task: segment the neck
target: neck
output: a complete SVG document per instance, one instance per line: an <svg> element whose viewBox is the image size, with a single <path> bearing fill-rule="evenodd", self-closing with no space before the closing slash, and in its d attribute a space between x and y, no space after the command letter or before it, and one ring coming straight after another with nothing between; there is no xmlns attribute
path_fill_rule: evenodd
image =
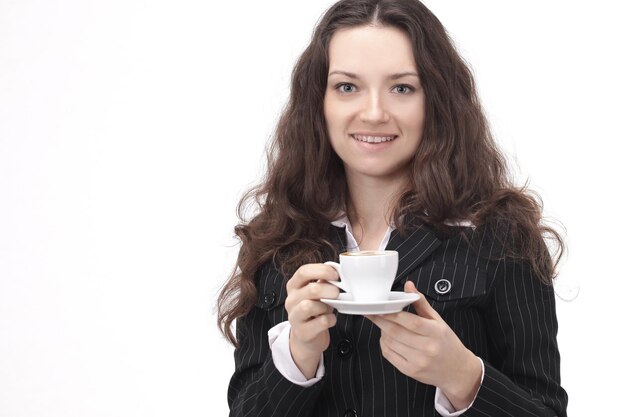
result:
<svg viewBox="0 0 626 417"><path fill-rule="evenodd" d="M386 178L376 178L364 176L357 176L347 175L347 179L350 196L350 203L347 214L353 229L361 228L364 234L375 233L386 230L387 226L391 223L395 203L398 196L404 186L406 181L404 177Z"/></svg>

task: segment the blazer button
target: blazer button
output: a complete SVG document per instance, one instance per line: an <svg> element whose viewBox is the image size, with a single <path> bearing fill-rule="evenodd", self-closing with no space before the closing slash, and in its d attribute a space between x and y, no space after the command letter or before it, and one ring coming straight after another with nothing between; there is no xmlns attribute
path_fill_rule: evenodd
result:
<svg viewBox="0 0 626 417"><path fill-rule="evenodd" d="M358 417L358 415L356 411L352 409L349 409L344 413L344 417Z"/></svg>
<svg viewBox="0 0 626 417"><path fill-rule="evenodd" d="M343 359L344 359L348 358L351 354L353 350L352 342L348 339L344 339L339 342L337 346L338 356Z"/></svg>
<svg viewBox="0 0 626 417"><path fill-rule="evenodd" d="M264 308L268 308L270 307L275 303L276 299L276 295L274 291L270 291L270 292L265 293L263 297L263 302L262 304Z"/></svg>
<svg viewBox="0 0 626 417"><path fill-rule="evenodd" d="M444 295L450 292L452 286L450 282L446 279L441 279L436 282L434 287L436 292L440 295Z"/></svg>

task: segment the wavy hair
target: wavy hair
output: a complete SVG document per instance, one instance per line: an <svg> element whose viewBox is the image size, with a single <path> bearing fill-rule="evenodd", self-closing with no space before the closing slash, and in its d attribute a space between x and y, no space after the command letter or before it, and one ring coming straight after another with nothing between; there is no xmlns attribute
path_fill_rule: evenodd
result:
<svg viewBox="0 0 626 417"><path fill-rule="evenodd" d="M424 131L411 165L411 175L406 188L398 195L392 219L400 234L409 226L404 219L411 217L443 233L450 232L443 222L463 219L492 230L506 223L508 232L504 243L504 256L529 262L536 276L547 285L556 275L556 267L565 246L558 232L542 223L542 204L538 196L524 187L515 187L508 173L505 159L495 144L479 101L471 71L456 50L441 22L418 0L341 0L329 8L318 23L308 46L299 58L292 73L290 97L277 125L269 147L267 173L262 182L245 193L238 204L239 223L234 230L241 243L235 268L218 296L218 325L225 336L233 345L237 343L231 327L235 320L244 316L254 307L257 294L254 275L265 263L273 261L287 277L303 264L323 261L335 252L328 238L332 222L349 209L348 191L343 164L330 145L323 108L329 66L328 49L331 37L339 29L368 25L399 28L409 37L426 100L426 113ZM553 256L547 249L545 238L552 239L557 247ZM254 206L257 210L252 220L246 221L246 209Z"/></svg>

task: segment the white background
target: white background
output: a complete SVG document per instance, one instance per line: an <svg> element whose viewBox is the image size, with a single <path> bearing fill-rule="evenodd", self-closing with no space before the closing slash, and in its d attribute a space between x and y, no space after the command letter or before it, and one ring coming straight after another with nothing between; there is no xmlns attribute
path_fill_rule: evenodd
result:
<svg viewBox="0 0 626 417"><path fill-rule="evenodd" d="M0 0L0 417L171 416L226 416L226 388L233 369L232 350L218 333L213 309L218 289L231 271L237 249L233 234L235 206L243 190L259 179L264 165L264 148L288 95L291 68L309 40L314 24L332 1L255 1L223 2L191 1ZM623 191L625 94L623 44L626 34L617 2L533 1L520 2L431 0L426 3L438 15L473 68L488 117L520 183L525 180L544 197L546 215L565 224L569 248L556 289L566 298L580 286L580 294L573 302L558 301L563 384L570 395L570 416L609 415L623 397L623 346L616 341L623 329L624 255Z"/></svg>

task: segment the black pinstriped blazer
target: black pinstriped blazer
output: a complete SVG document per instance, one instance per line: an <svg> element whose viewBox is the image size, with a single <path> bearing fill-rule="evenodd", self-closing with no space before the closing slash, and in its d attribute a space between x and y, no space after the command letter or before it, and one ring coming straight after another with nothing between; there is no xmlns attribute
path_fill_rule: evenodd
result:
<svg viewBox="0 0 626 417"><path fill-rule="evenodd" d="M566 416L567 394L560 385L560 357L557 345L557 323L553 288L540 283L526 264L494 259L499 257L501 249L487 234L467 229L473 249L459 236L441 240L424 226L418 226L403 237L394 230L386 249L399 251L399 267L393 290L401 291L406 280L411 280L469 349L484 360L485 368L484 380L472 407L462 415L467 417L542 416ZM331 344L324 354L325 376L311 387L300 387L286 380L274 366L268 344L267 332L273 326L288 319L284 304L286 296L285 278L269 263L257 273L258 302L248 315L237 322L237 336L241 347L235 350L235 371L229 385L228 398L231 416L319 416L400 417L439 416L434 407L435 387L423 384L397 371L381 354L379 343L380 330L362 316L338 314L337 325L330 330ZM345 229L333 227L331 234L336 243L337 254L345 251ZM439 295L433 287L439 279L446 279L453 285L447 294Z"/></svg>

